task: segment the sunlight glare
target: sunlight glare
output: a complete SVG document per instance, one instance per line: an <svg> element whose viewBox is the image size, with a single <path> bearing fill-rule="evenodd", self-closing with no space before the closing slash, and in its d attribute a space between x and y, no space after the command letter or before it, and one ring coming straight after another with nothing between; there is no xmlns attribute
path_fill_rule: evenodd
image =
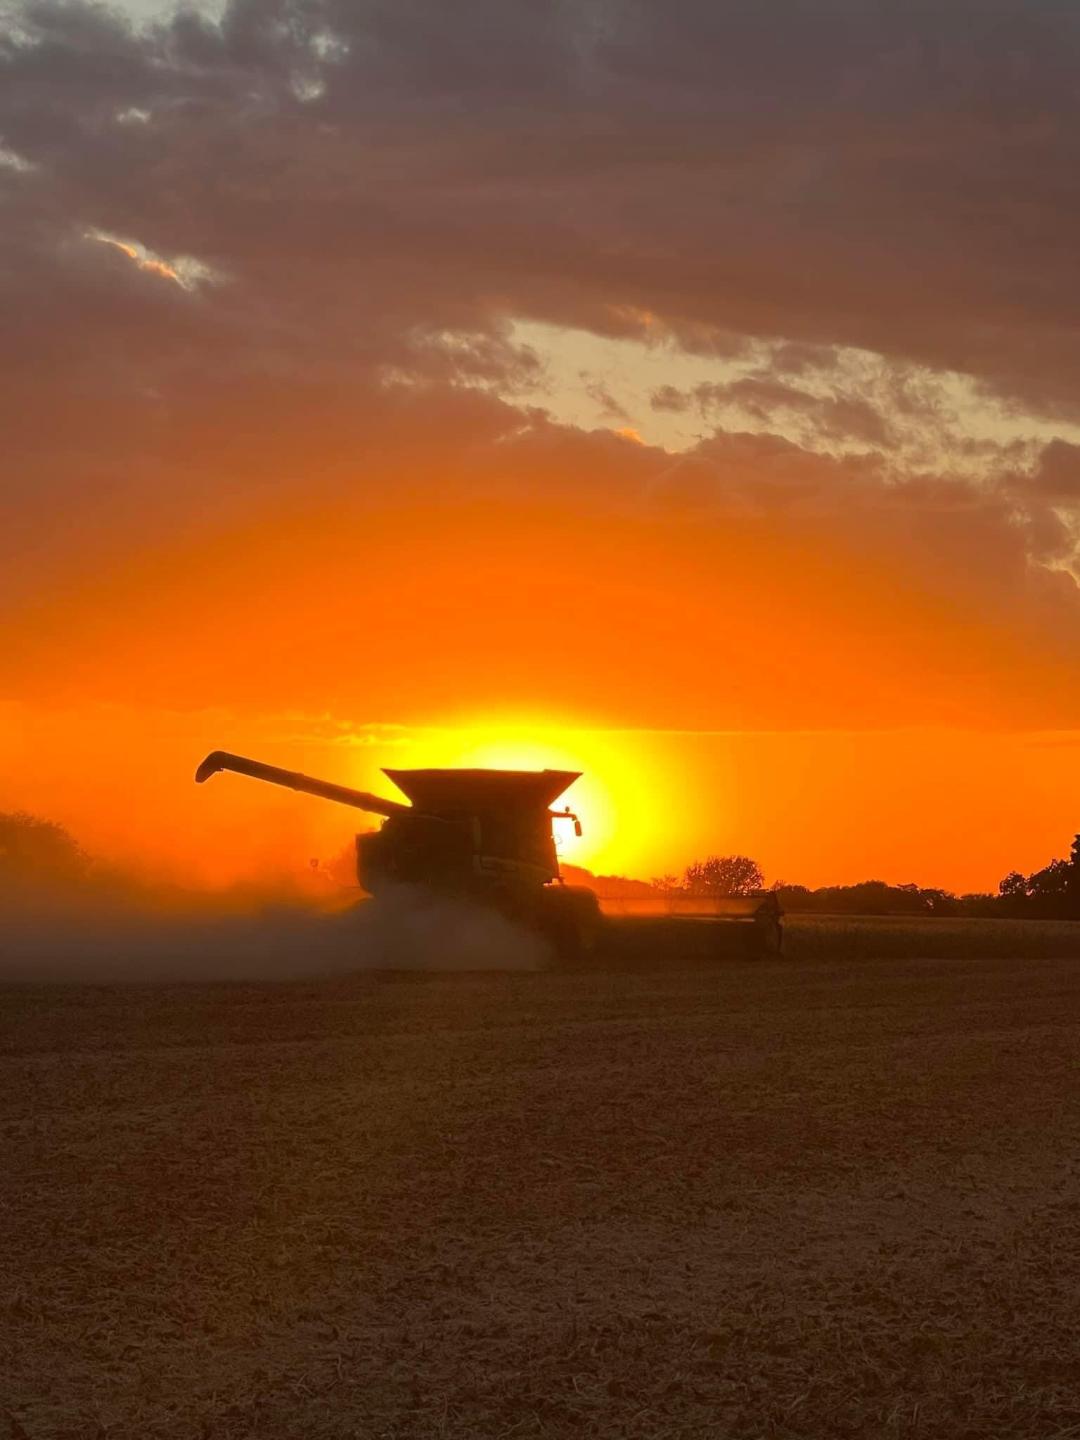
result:
<svg viewBox="0 0 1080 1440"><path fill-rule="evenodd" d="M576 838L571 822L554 822L554 832L561 861L605 873L632 865L640 850L648 814L648 778L624 736L609 731L554 728L549 720L530 724L481 721L450 729L425 732L410 748L409 765L421 765L522 770L550 769L580 771L582 775L552 805L557 812L567 806L581 819L583 835Z"/></svg>

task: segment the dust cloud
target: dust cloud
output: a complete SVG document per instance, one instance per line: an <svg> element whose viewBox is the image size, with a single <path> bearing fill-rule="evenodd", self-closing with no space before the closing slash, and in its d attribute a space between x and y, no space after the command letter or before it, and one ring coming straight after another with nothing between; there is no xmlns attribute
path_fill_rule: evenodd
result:
<svg viewBox="0 0 1080 1440"><path fill-rule="evenodd" d="M147 890L125 896L45 892L0 897L0 982L142 983L285 980L325 977L367 970L533 970L550 958L544 941L501 916L471 903L403 890L377 902L361 901L335 908L298 896L156 896Z"/></svg>

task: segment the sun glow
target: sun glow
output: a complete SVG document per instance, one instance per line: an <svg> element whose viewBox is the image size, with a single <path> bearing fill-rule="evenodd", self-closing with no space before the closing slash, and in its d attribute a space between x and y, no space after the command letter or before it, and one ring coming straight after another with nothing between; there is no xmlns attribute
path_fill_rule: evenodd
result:
<svg viewBox="0 0 1080 1440"><path fill-rule="evenodd" d="M412 767L433 766L519 770L557 769L581 772L580 777L552 805L556 812L567 806L580 818L583 834L577 838L571 822L553 822L557 848L562 862L604 873L633 866L647 846L649 768L630 737L610 731L557 727L549 720L533 723L480 721L445 729L435 729L418 733L398 762Z"/></svg>

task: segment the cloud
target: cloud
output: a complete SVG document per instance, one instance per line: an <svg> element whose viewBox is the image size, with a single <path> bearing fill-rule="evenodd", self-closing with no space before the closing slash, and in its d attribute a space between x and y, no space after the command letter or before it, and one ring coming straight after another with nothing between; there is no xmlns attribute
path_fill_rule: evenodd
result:
<svg viewBox="0 0 1080 1440"><path fill-rule="evenodd" d="M652 402L655 409L681 411L693 403L704 416L727 410L767 424L786 412L810 420L816 432L826 439L860 443L887 449L895 442L890 427L879 410L867 400L849 393L837 392L821 395L793 386L770 375L751 375L723 383L702 382L686 398L670 386L664 386L653 393Z"/></svg>
<svg viewBox="0 0 1080 1440"><path fill-rule="evenodd" d="M85 238L111 247L123 255L141 271L173 283L185 290L196 290L200 285L217 281L221 278L212 269L193 257L180 255L171 260L166 260L150 251L138 241L123 240L99 231L89 231Z"/></svg>
<svg viewBox="0 0 1080 1440"><path fill-rule="evenodd" d="M1065 662L1077 637L1073 449L1052 427L1080 417L1075 272L1080 19L1069 11L1010 0L992 13L959 0L934 7L721 3L439 4L434 0L233 0L218 23L190 10L137 30L112 11L75 0L29 0L0 42L0 136L24 167L0 171L0 352L5 501L0 598L21 628L7 660L13 686L133 686L255 697L294 684L361 703L364 685L414 707L438 685L539 694L562 663L553 625L581 627L581 584L602 596L598 673L573 682L599 708L609 695L643 714L684 704L704 723L822 718L843 665L906 668L907 680L858 699L860 716L1057 712L1077 698ZM545 417L543 359L512 339L515 318L672 345L741 369L703 393L658 389L657 407L707 412L706 435L682 457ZM669 628L744 608L755 616L740 672L703 683L687 655L670 655ZM945 373L964 375L1014 426L999 436L971 436ZM287 674L252 658L261 628L295 624ZM759 651L768 628L797 638L781 696ZM613 422L637 421L600 374L587 379ZM363 678L340 673L362 653ZM320 637L313 660L296 635Z"/></svg>
<svg viewBox="0 0 1080 1440"><path fill-rule="evenodd" d="M0 169L5 169L18 173L25 173L32 168L29 162L12 150L0 143Z"/></svg>
<svg viewBox="0 0 1080 1440"><path fill-rule="evenodd" d="M658 16L641 3L504 5L473 2L449 18L438 4L233 3L218 26L193 12L135 33L101 9L39 1L26 7L21 41L6 43L0 121L9 146L49 171L53 221L75 214L110 233L136 235L154 252L216 256L280 292L280 282L309 307L319 302L312 265L332 281L376 272L406 307L406 275L426 267L436 241L442 286L429 274L415 292L416 311L429 321L482 325L495 309L618 328L636 314L705 345L733 332L782 336L794 346L854 345L972 374L1030 404L1071 406L1077 375L1068 302L1076 214L1059 181L1074 168L1076 100L1071 78L1080 24L1070 12L1010 2L990 22L958 1L916 14L894 7L714 6L676 2ZM118 123L124 113L147 113L142 125Z"/></svg>
<svg viewBox="0 0 1080 1440"><path fill-rule="evenodd" d="M1080 509L1080 447L1061 440L1054 440L1043 449L1038 465L1030 480L1030 490L1046 500L1069 508Z"/></svg>
<svg viewBox="0 0 1080 1440"><path fill-rule="evenodd" d="M606 418L628 422L629 416L625 408L612 394L602 380L598 380L583 372L580 377L582 387L598 407Z"/></svg>

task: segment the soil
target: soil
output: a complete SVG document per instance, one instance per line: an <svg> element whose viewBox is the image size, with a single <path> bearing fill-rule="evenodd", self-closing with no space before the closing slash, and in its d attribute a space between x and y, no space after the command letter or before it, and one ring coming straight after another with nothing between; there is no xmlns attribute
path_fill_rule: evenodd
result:
<svg viewBox="0 0 1080 1440"><path fill-rule="evenodd" d="M10 987L0 993L0 1436L69 1437L559 1437L1059 1437L1080 1435L1080 1097L1080 965L1074 959L736 961L635 973L372 975L316 983L151 987Z"/></svg>

